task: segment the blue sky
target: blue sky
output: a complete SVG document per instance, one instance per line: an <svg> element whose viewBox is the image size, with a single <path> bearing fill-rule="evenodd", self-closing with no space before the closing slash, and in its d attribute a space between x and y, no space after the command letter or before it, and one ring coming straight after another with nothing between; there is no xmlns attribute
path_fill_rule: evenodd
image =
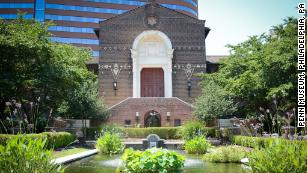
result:
<svg viewBox="0 0 307 173"><path fill-rule="evenodd" d="M206 41L207 47L207 55L229 55L229 49L224 46L227 44L236 44L241 42L247 40L249 36L261 34L270 30L272 26L280 24L288 16L298 17L296 7L299 2L303 2L307 5L307 0L198 0L199 6L199 18L205 20L206 20L206 26L212 29L208 36Z"/></svg>

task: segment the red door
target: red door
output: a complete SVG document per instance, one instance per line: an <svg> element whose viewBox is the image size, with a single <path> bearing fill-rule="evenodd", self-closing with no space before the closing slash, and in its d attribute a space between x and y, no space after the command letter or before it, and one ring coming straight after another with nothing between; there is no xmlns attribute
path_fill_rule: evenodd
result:
<svg viewBox="0 0 307 173"><path fill-rule="evenodd" d="M164 97L164 72L162 68L143 68L141 72L141 97Z"/></svg>

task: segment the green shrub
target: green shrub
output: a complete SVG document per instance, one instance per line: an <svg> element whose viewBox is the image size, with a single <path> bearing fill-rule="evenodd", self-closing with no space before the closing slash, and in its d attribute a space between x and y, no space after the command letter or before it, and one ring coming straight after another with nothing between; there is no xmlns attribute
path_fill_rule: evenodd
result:
<svg viewBox="0 0 307 173"><path fill-rule="evenodd" d="M60 166L53 163L51 163L51 157L52 151L45 150L46 140L39 138L33 140L27 137L22 137L21 135L18 137L14 137L6 142L8 144L5 146L0 146L0 172L3 173L46 173L44 172L53 173L60 172L61 170Z"/></svg>
<svg viewBox="0 0 307 173"><path fill-rule="evenodd" d="M125 146L122 142L119 136L119 135L106 132L103 136L99 137L97 141L96 147L100 152L104 154L108 154L112 155L113 154L117 154L122 153L125 147Z"/></svg>
<svg viewBox="0 0 307 173"><path fill-rule="evenodd" d="M206 137L200 136L198 137L196 137L192 139L185 141L184 148L187 152L187 153L192 154L202 154L206 153L209 147L211 147L211 144L204 138Z"/></svg>
<svg viewBox="0 0 307 173"><path fill-rule="evenodd" d="M101 135L102 137L104 133L108 132L113 134L117 134L123 137L124 136L124 132L122 128L119 127L115 124L105 124L99 127L94 127L86 128L87 132L87 138L94 139L98 139Z"/></svg>
<svg viewBox="0 0 307 173"><path fill-rule="evenodd" d="M264 148L274 141L289 142L302 143L303 145L307 145L307 142L303 141L291 141L286 139L278 138L268 138L258 137L240 136L233 136L232 139L232 143L238 145L253 148Z"/></svg>
<svg viewBox="0 0 307 173"><path fill-rule="evenodd" d="M223 147L218 147L213 149L210 153L206 153L203 157L204 160L206 161L220 163L240 163L241 159L245 158L247 156L248 152L243 148L239 146L221 146Z"/></svg>
<svg viewBox="0 0 307 173"><path fill-rule="evenodd" d="M249 165L252 169L252 172L259 173L269 172L272 173L302 173L307 171L307 147L306 142L294 141L277 140L273 140L268 143L266 143L264 148L255 149L251 154L249 158Z"/></svg>
<svg viewBox="0 0 307 173"><path fill-rule="evenodd" d="M22 134L23 139L24 137L26 141L27 140L44 139L46 139L46 148L50 149L52 148L56 148L65 147L71 143L76 139L75 136L67 132L43 132L45 133L35 134ZM18 138L20 138L21 137L21 135L1 134L0 135L0 145L6 145L9 139Z"/></svg>
<svg viewBox="0 0 307 173"><path fill-rule="evenodd" d="M40 134L47 137L47 148L58 148L65 147L70 144L76 140L76 137L73 135L67 132L45 132Z"/></svg>
<svg viewBox="0 0 307 173"><path fill-rule="evenodd" d="M217 137L216 130L216 128L210 127L206 127L205 129L206 133L205 131L206 137L210 137L214 138Z"/></svg>
<svg viewBox="0 0 307 173"><path fill-rule="evenodd" d="M123 130L125 134L126 137L133 138L145 138L150 134L157 134L160 138L165 139L176 139L180 138L179 133L179 131L181 127L152 127L148 128L123 128Z"/></svg>
<svg viewBox="0 0 307 173"><path fill-rule="evenodd" d="M198 121L192 121L188 122L182 126L182 128L180 132L181 136L182 134L183 139L188 140L195 138L193 137L202 136L206 136L207 132L206 134L205 126L204 124Z"/></svg>
<svg viewBox="0 0 307 173"><path fill-rule="evenodd" d="M233 136L232 141L232 143L237 145L253 148L264 147L264 145L265 141L272 140L269 138L254 137L242 136Z"/></svg>
<svg viewBox="0 0 307 173"><path fill-rule="evenodd" d="M127 149L124 154L122 158L124 166L124 172L127 173L179 173L183 167L184 165L184 157L174 151L170 151L165 149L150 148L152 149L148 149L145 151L135 151L131 149Z"/></svg>

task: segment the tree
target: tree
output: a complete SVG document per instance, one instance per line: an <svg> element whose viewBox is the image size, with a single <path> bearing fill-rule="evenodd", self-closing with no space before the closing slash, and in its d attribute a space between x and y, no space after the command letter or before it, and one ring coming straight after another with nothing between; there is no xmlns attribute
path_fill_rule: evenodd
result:
<svg viewBox="0 0 307 173"><path fill-rule="evenodd" d="M16 121L16 117L22 117L17 121L27 124L32 124L37 132L36 123L45 119L45 124L50 115L66 115L70 112L65 112L68 108L73 105L70 96L77 91L82 91L81 88L87 85L88 89L83 91L91 92L97 89L96 84L97 76L88 70L85 63L91 58L90 49L78 48L70 45L53 43L48 37L51 35L48 31L48 27L53 23L40 23L33 20L26 20L20 15L17 19L8 22L0 19L0 118L2 126L8 123L5 120ZM105 112L103 104L99 101L98 97L90 97L88 93L83 100L89 99L89 102L97 102L91 105L87 108L97 111L92 113L98 115L105 116ZM16 110L14 106L8 106L16 103L20 104L19 116L10 116ZM31 105L38 105L34 112L30 109ZM64 104L70 102L67 109L62 109ZM73 117L78 114L76 112L70 116Z"/></svg>
<svg viewBox="0 0 307 173"><path fill-rule="evenodd" d="M207 83L204 83L203 90L203 95L198 98L197 99L195 103L195 108L193 112L194 115L200 119L206 122L210 122L213 118L218 117L226 116L231 114L236 111L236 106L233 101L232 99L227 92L220 87L215 83L215 82L211 81Z"/></svg>
<svg viewBox="0 0 307 173"><path fill-rule="evenodd" d="M98 119L102 120L106 119L108 114L107 113L106 108L99 99L97 85L98 87L97 82L93 81L87 81L82 84L79 88L77 88L71 92L70 91L69 97L65 102L65 106L67 106L65 113L75 118L77 118L82 119L83 127L83 132L86 138L86 119Z"/></svg>
<svg viewBox="0 0 307 173"><path fill-rule="evenodd" d="M288 114L286 113L293 112L296 102L297 74L296 75L297 43L297 20L292 18L288 18L280 25L273 27L269 34L263 34L259 36L252 36L246 41L237 45L228 45L231 49L231 55L226 59L221 62L220 70L214 74L205 74L203 83L213 81L216 83L231 96L234 96L235 103L239 106L235 114L244 117L252 116L259 117L263 114L263 110L270 112L272 118L270 122L266 122L265 130L272 132L280 132L280 117ZM269 123L276 126L269 129Z"/></svg>

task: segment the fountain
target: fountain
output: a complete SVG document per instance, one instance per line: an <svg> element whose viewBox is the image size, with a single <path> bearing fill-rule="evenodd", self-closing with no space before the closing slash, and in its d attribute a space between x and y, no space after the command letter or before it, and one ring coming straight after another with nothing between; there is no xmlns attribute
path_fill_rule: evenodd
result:
<svg viewBox="0 0 307 173"><path fill-rule="evenodd" d="M150 136L149 134L145 140L144 138L142 142L143 144L143 149L146 149L154 147L159 148L165 148L164 142L165 143L163 139L159 139L161 138L157 135L155 134L150 134Z"/></svg>
<svg viewBox="0 0 307 173"><path fill-rule="evenodd" d="M116 156L103 155L97 154L99 155L92 156L79 161L77 161L71 164L65 169L65 173L80 173L84 172L91 173L112 173L116 172L116 169L121 166L121 155L114 155ZM173 150L185 156L185 161L183 171L185 173L197 173L201 172L224 173L245 173L244 169L242 168L240 164L227 164L219 163L221 164L209 163L205 162L201 159L202 155L187 155L184 151L180 150ZM147 136L147 138L142 140L142 149L144 150L155 147L158 148L166 148L165 141L155 134L151 134ZM135 148L140 148L139 146Z"/></svg>

